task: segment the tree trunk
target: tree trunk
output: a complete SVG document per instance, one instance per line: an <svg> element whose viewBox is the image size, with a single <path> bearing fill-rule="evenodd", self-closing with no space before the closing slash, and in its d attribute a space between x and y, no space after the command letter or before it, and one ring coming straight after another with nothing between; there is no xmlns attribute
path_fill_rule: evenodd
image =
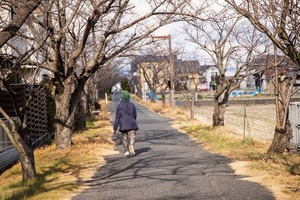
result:
<svg viewBox="0 0 300 200"><path fill-rule="evenodd" d="M22 174L22 180L25 181L36 177L36 171L34 157L33 148L32 148L30 140L26 137L28 134L25 130L25 132L17 131L15 130L15 126L14 124L12 128L16 131L11 132L7 127L6 131L11 141L18 152L20 157L19 158L20 164L21 162ZM21 137L21 135L25 136L25 137Z"/></svg>
<svg viewBox="0 0 300 200"><path fill-rule="evenodd" d="M75 120L74 117L75 110L71 111L71 114L70 111L70 95L67 91L66 89L65 89L63 94L59 95L61 97L56 97L55 101L56 103L56 108L55 125L56 129L55 134L55 139L56 147L59 149L63 149L67 148L71 146L71 139L74 127Z"/></svg>
<svg viewBox="0 0 300 200"><path fill-rule="evenodd" d="M190 117L193 121L194 117L194 99L192 98L190 105Z"/></svg>
<svg viewBox="0 0 300 200"><path fill-rule="evenodd" d="M18 115L16 123L0 106L0 112L8 122L8 124L4 122L2 118L0 118L0 126L2 126L13 145L16 150L18 151L19 155L19 160L21 164L22 172L22 180L25 181L36 177L36 171L34 157L33 149L29 137L27 125L27 120L26 115L23 114L25 113L17 112Z"/></svg>
<svg viewBox="0 0 300 200"><path fill-rule="evenodd" d="M11 127L11 129L4 123L2 119L0 119L0 124L3 128L8 136L13 145L18 152L20 156L19 160L21 164L22 170L22 180L25 181L34 178L36 175L36 171L34 157L33 149L30 142L29 138L25 138L29 135L28 134L25 130L25 132L20 132L23 130L21 126L23 125L19 125L18 127L21 127L22 130L16 130L16 125L10 117L5 113L1 107L0 108L0 113L4 115L4 117L8 120ZM21 137L21 135L25 136L26 137ZM23 124L21 121L19 122Z"/></svg>
<svg viewBox="0 0 300 200"><path fill-rule="evenodd" d="M224 116L226 105L227 104L220 104L218 100L218 98L216 99L214 99L214 105L213 122L213 126L224 126Z"/></svg>
<svg viewBox="0 0 300 200"><path fill-rule="evenodd" d="M74 117L70 116L66 123L56 123L56 132L55 137L56 147L59 149L65 149L71 146L72 141L71 141L73 130L73 125L70 124L74 124ZM62 120L64 121L65 120L61 118L61 120Z"/></svg>
<svg viewBox="0 0 300 200"><path fill-rule="evenodd" d="M162 97L162 105L165 106L166 104L166 98L165 91L162 91L161 95Z"/></svg>
<svg viewBox="0 0 300 200"><path fill-rule="evenodd" d="M284 129L280 128L279 128L276 126L273 140L271 145L269 148L267 153L282 153L288 148L290 144L290 140L292 137L292 129L289 121L288 119Z"/></svg>
<svg viewBox="0 0 300 200"><path fill-rule="evenodd" d="M85 107L87 101L86 101L82 99L78 102L78 105L75 112L75 124L74 122L75 129L76 131L85 130L86 130L86 115L87 113Z"/></svg>
<svg viewBox="0 0 300 200"><path fill-rule="evenodd" d="M156 102L156 90L152 89L154 90L151 90L151 97L150 101L154 103Z"/></svg>
<svg viewBox="0 0 300 200"><path fill-rule="evenodd" d="M70 147L72 143L71 139L73 133L75 121L75 111L77 107L80 100L83 89L88 77L83 77L82 79L76 80L73 78L69 78L63 83L63 87L59 91L61 92L55 95L56 112L55 119L55 138L56 148L60 149L64 149Z"/></svg>
<svg viewBox="0 0 300 200"><path fill-rule="evenodd" d="M36 170L35 166L34 155L32 147L27 145L22 145L22 151L18 152L20 153L20 159L19 159L21 164L22 170L22 180L25 181L36 177Z"/></svg>
<svg viewBox="0 0 300 200"><path fill-rule="evenodd" d="M282 77L277 79L277 83L275 87L276 91L276 102L275 100L276 106L276 124L274 136L271 146L269 148L267 153L282 153L288 148L289 148L290 143L290 139L294 136L292 136L292 130L290 122L288 118L289 116L289 107L291 95L291 88L295 81L296 80L291 77L287 77L283 76Z"/></svg>

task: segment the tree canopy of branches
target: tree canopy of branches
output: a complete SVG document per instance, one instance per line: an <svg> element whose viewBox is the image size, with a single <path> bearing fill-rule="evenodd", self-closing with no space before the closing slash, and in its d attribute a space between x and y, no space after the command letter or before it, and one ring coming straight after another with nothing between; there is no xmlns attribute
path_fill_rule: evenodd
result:
<svg viewBox="0 0 300 200"><path fill-rule="evenodd" d="M188 103L188 106L190 110L190 118L194 120L194 112L195 108L194 107L194 103L196 99L198 86L199 84L199 76L198 72L199 66L199 61L195 60L189 60L185 61L181 60L177 60L176 62L175 60L174 71L174 77L176 88L182 92L185 98Z"/></svg>
<svg viewBox="0 0 300 200"><path fill-rule="evenodd" d="M225 8L218 10L214 9L208 10L204 16L200 18L200 16L196 16L191 20L188 21L188 25L185 29L190 41L198 45L200 50L204 51L211 59L213 63L218 70L218 74L217 76L219 83L214 93L214 103L213 126L220 126L224 125L224 115L229 96L233 90L237 89L246 76L250 74L253 69L251 62L255 54L258 54L256 47L261 45L262 40L260 35L256 33L254 29L248 26L242 21L240 16ZM227 71L233 68L235 73L230 77L227 76Z"/></svg>
<svg viewBox="0 0 300 200"><path fill-rule="evenodd" d="M268 151L268 153L283 153L289 146L289 141L292 136L290 123L288 119L290 98L293 94L292 89L296 74L295 71L298 71L300 67L300 34L299 36L300 28L299 24L300 18L300 11L299 2L296 0L284 0L262 1L257 0L247 1L224 0L230 5L239 13L249 20L256 29L263 33L272 41L275 46L273 64L275 71L282 61L276 59L277 55L277 48L278 48L297 65L296 66L294 73L284 74L279 74L275 77L276 101L276 124L273 142Z"/></svg>
<svg viewBox="0 0 300 200"><path fill-rule="evenodd" d="M16 35L18 31L29 16L40 4L43 0L1 0L0 5L2 12L6 12L10 14L8 15L3 15L0 20L0 30L1 28L0 35L0 47L1 47L6 44L6 42ZM11 15L12 13L13 17L11 20L7 20ZM13 13L9 12L13 11Z"/></svg>
<svg viewBox="0 0 300 200"><path fill-rule="evenodd" d="M11 69L2 70L5 68L14 68L19 65L15 62L16 60L13 55L1 55L1 61L0 65L2 69L0 75L0 91L6 91L11 97L13 106L17 119L15 122L0 106L0 111L2 118L0 118L0 124L6 132L12 143L19 153L20 155L20 160L22 168L22 179L26 180L36 177L36 172L33 151L30 140L28 138L28 129L27 127L25 111L28 107L32 98L29 97L21 109L20 104L15 97L15 92L10 87L10 82L17 77L15 72L13 74ZM0 3L0 40L1 54L4 54L3 47L7 44L9 40L15 37L26 20L40 4L42 0L31 0L27 1L23 0L19 1L9 0L1 0ZM3 122L6 118L7 123ZM34 90L29 92L33 94Z"/></svg>
<svg viewBox="0 0 300 200"><path fill-rule="evenodd" d="M300 34L299 36L300 29L299 25L300 17L300 6L298 0L284 0L262 1L256 0L248 1L224 0L228 3L238 12L248 19L256 29L265 34L272 40L273 44L277 46L282 52L293 60L300 68Z"/></svg>
<svg viewBox="0 0 300 200"><path fill-rule="evenodd" d="M136 63L138 71L138 75L142 77L143 82L138 84L143 85L146 83L152 95L150 101L155 103L156 99L156 94L159 89L163 97L163 101L165 104L165 93L168 87L168 80L170 80L170 57L167 46L163 44L163 41L155 40L152 44L148 44L146 49L143 49L142 52L143 55L136 57L134 63ZM149 92L148 90L143 92Z"/></svg>
<svg viewBox="0 0 300 200"><path fill-rule="evenodd" d="M57 148L65 149L71 146L71 139L74 127L75 111L86 83L98 70L108 67L111 61L140 43L143 39L160 27L173 21L175 13L179 13L188 2L183 0L172 2L168 0L150 1L145 0L142 8L136 6L138 2L126 0L89 0L85 1L79 0L52 0L48 1L36 0L23 1L1 0L1 7L1 26L0 39L1 53L11 58L12 70L21 70L23 66L35 68L37 73L40 69L45 69L51 72L51 80L54 87L52 93L55 99L56 110L55 121L55 141ZM34 178L35 172L33 154L32 150L26 152L26 147L13 142L15 147L26 155L24 162L31 166L25 170L24 180ZM20 143L25 144L20 131L13 129L14 136ZM9 74L2 74L1 83L7 85L6 89L10 91L7 79ZM9 119L5 112L1 110L2 115ZM21 120L20 127L27 126Z"/></svg>
<svg viewBox="0 0 300 200"><path fill-rule="evenodd" d="M56 110L55 124L56 130L56 134L55 139L57 148L68 148L71 144L71 138L74 126L74 112L78 103L85 84L90 77L101 68L105 68L109 62L132 48L154 31L166 24L173 22L175 13L179 13L188 2L184 1L180 1L172 2L167 0L151 1L145 1L146 5L143 11L137 9L135 4L128 0L117 1L115 0L96 1L92 0L89 1L54 0L50 1L43 1L35 12L26 21L27 31L19 31L18 35L27 46L26 51L16 51L19 63L36 66L48 70L53 74L52 79L54 87L53 93L55 98Z"/></svg>

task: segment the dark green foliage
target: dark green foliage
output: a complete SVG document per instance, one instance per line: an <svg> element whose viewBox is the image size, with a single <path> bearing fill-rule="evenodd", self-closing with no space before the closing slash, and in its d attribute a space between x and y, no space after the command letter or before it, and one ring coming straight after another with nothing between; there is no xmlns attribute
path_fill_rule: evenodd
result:
<svg viewBox="0 0 300 200"><path fill-rule="evenodd" d="M75 119L74 130L77 131L81 131L86 130L86 114L83 103L81 100L78 103L78 104L76 108L75 115Z"/></svg>
<svg viewBox="0 0 300 200"><path fill-rule="evenodd" d="M45 90L47 99L47 110L48 128L50 133L53 133L55 130L54 124L55 112L56 114L55 100L51 93L51 92L53 85L51 82L50 78L46 75L44 75L43 80L41 83L43 85L44 85Z"/></svg>
<svg viewBox="0 0 300 200"><path fill-rule="evenodd" d="M125 81L121 81L121 86L122 90L132 91L130 89L130 85L128 80L123 80Z"/></svg>
<svg viewBox="0 0 300 200"><path fill-rule="evenodd" d="M200 94L198 94L197 97L197 99L203 99L204 97Z"/></svg>

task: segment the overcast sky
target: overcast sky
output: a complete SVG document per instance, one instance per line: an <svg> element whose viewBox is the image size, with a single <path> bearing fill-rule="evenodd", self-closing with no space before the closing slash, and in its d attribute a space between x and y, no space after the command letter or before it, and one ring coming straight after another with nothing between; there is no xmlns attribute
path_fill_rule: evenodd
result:
<svg viewBox="0 0 300 200"><path fill-rule="evenodd" d="M171 34L172 38L172 48L175 52L176 49L180 49L182 52L182 54L177 56L185 60L188 59L194 59L198 60L203 64L209 64L209 58L206 54L199 50L195 44L193 44L187 40L188 38L186 34L185 34L183 30L184 22L175 22L177 23L170 24L159 29L152 35L157 36L162 36ZM135 7L136 12L142 15L151 10L147 2L147 0L131 0L131 2ZM196 0L195 3L199 3L199 0ZM166 43L169 41L165 41Z"/></svg>

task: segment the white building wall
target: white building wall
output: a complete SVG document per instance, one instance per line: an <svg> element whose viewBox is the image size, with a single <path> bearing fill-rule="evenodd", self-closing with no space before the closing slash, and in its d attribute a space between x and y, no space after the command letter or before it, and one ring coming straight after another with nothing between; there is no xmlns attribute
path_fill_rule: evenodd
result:
<svg viewBox="0 0 300 200"><path fill-rule="evenodd" d="M15 49L17 49L17 51L13 50L14 49L10 47L5 45L0 49L0 54L4 54L11 55L18 57L19 53L24 54L28 51L28 47L32 45L27 42L29 41L21 38L22 37L14 36L10 41L10 42L14 48ZM26 65L27 66L22 66L28 73L25 74L26 80L28 82L40 83L42 80L43 74L50 74L50 71L43 69L38 69L34 66ZM0 18L2 25L1 27L5 27L11 20L11 15L9 11L9 8L5 9L1 4L0 11ZM18 30L23 34L29 37L30 35L30 31L28 31L28 27L24 25ZM37 52L30 57L31 60L36 61L43 59L40 55L39 57ZM35 70L39 70L37 71L35 73Z"/></svg>

